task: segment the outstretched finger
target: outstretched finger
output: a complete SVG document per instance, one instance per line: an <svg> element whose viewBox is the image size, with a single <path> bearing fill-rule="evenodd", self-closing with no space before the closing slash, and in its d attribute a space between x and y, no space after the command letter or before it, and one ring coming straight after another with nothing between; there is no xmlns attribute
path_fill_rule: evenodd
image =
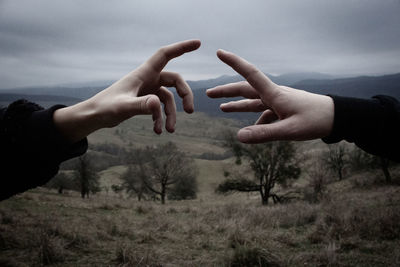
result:
<svg viewBox="0 0 400 267"><path fill-rule="evenodd" d="M158 90L157 94L164 105L164 111L166 115L166 126L165 126L168 132L174 132L175 128L176 120L176 107L174 98L173 94L169 90L164 87L162 87Z"/></svg>
<svg viewBox="0 0 400 267"><path fill-rule="evenodd" d="M258 91L258 93L266 98L273 97L278 91L276 85L263 73L256 67L248 62L244 59L230 52L225 51L221 49L217 51L217 55L221 61L232 67L233 69L245 78L254 89Z"/></svg>
<svg viewBox="0 0 400 267"><path fill-rule="evenodd" d="M241 96L247 98L253 99L260 98L258 93L248 82L244 81L240 82L232 83L224 85L218 86L217 86L206 91L207 96L212 97L210 98L231 97L236 97Z"/></svg>
<svg viewBox="0 0 400 267"><path fill-rule="evenodd" d="M182 78L182 76L177 73L172 72L168 72L164 71L166 72L161 72L160 77L160 81L161 85L169 87L175 87L179 96L182 98L183 102L183 106L184 110L188 113L192 113L194 111L193 94L189 86L186 81Z"/></svg>
<svg viewBox="0 0 400 267"><path fill-rule="evenodd" d="M188 40L184 41L165 46L159 49L146 63L153 69L157 72L160 72L171 59L181 56L185 53L193 51L199 48L201 44L200 40Z"/></svg>
<svg viewBox="0 0 400 267"><path fill-rule="evenodd" d="M244 100L232 101L227 103L223 103L220 107L222 111L227 112L260 112L265 111L268 107L259 99L252 99L250 100L246 99Z"/></svg>

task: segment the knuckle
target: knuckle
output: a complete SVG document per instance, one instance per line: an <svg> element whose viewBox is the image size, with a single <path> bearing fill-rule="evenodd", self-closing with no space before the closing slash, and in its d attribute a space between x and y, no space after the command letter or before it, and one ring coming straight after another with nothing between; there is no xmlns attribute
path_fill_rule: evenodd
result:
<svg viewBox="0 0 400 267"><path fill-rule="evenodd" d="M166 98L171 99L173 99L173 93L170 91L166 89L165 92L165 94Z"/></svg>
<svg viewBox="0 0 400 267"><path fill-rule="evenodd" d="M261 129L260 140L274 140L272 139L273 135L272 130L270 127L262 127Z"/></svg>
<svg viewBox="0 0 400 267"><path fill-rule="evenodd" d="M256 106L258 110L261 110L265 109L265 106L263 102L261 101L257 101L257 102Z"/></svg>
<svg viewBox="0 0 400 267"><path fill-rule="evenodd" d="M138 108L140 113L147 113L147 103L149 102L149 98L148 97L145 101L141 101L139 102L139 106Z"/></svg>
<svg viewBox="0 0 400 267"><path fill-rule="evenodd" d="M252 109L253 106L251 102L247 101L246 100L244 107L248 110Z"/></svg>
<svg viewBox="0 0 400 267"><path fill-rule="evenodd" d="M246 78L245 76L246 79L250 79L255 76L258 75L260 71L253 65L250 65L246 74Z"/></svg>
<svg viewBox="0 0 400 267"><path fill-rule="evenodd" d="M175 77L176 80L179 81L184 81L184 80L181 74L177 73L174 73Z"/></svg>
<svg viewBox="0 0 400 267"><path fill-rule="evenodd" d="M165 46L161 47L160 47L157 52L160 54L161 54L165 55L167 51L167 47Z"/></svg>

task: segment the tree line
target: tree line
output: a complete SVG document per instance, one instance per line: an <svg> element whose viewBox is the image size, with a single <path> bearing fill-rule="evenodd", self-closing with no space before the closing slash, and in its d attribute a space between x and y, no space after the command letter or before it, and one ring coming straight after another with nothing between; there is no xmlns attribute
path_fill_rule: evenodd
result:
<svg viewBox="0 0 400 267"><path fill-rule="evenodd" d="M151 147L132 149L130 151L118 149L110 145L103 145L107 150L125 156L124 162L128 167L126 172L120 177L122 180L122 185L111 185L112 190L117 193L125 191L131 196L137 196L138 200L147 199L159 199L163 205L167 198L177 200L196 198L197 190L197 170L193 160L178 149L174 143L169 142L162 145ZM94 194L102 190L99 181L99 176L96 170L95 163L91 158L91 153L88 153L71 163L73 171L67 172L61 172L45 186L57 189L60 194L65 190L72 190L80 192L82 198L89 197L90 193Z"/></svg>
<svg viewBox="0 0 400 267"><path fill-rule="evenodd" d="M305 158L300 157L294 142L286 141L279 141L253 145L246 145L239 142L233 133L227 132L224 145L232 152L236 159L235 163L240 166L244 162L249 166L253 173L252 175L245 173L236 173L233 175L227 170L224 175L227 178L216 188L216 192L225 194L232 192L259 192L262 205L267 205L270 198L275 203L283 202L292 198L289 192L279 196L274 190L276 183L286 188L294 181L300 177L301 171L304 167L301 161ZM395 164L384 158L371 155L354 146L349 150L349 146L342 143L329 145L325 151L320 153L312 160L311 166L307 166L306 171L308 178L310 187L312 188L311 199L317 201L322 198L322 195L326 188L332 177L337 176L336 180L342 180L345 176L344 171L346 168L353 173L362 171L381 170L385 178L386 183L392 183L392 178L389 170L389 166Z"/></svg>
<svg viewBox="0 0 400 267"><path fill-rule="evenodd" d="M388 168L393 163L383 158L370 155L355 147L351 149L342 143L327 146L326 150L318 154L316 158L311 160L311 166L303 166L304 158L299 157L299 153L294 142L280 141L254 145L246 145L238 142L233 133L227 132L224 138L224 146L228 149L224 155L234 155L236 165L247 165L253 173L244 173L225 171L224 175L227 179L216 187L217 193L242 192L259 192L262 205L267 205L272 198L273 203L284 202L293 197L289 193L283 194L278 194L275 189L276 184L286 189L293 182L300 177L302 170L308 178L310 187L312 188L311 199L318 202L331 178L337 176L336 180L341 180L345 178L345 170L356 172L367 170L381 169L387 183L393 182ZM163 205L167 199L179 200L196 198L197 190L197 170L192 158L180 151L174 143L170 142L165 144L151 147L126 149L112 144L104 144L93 146L96 150L115 156L120 164L127 166L127 171L120 177L123 183L111 185L111 189L116 193L126 192L130 197L136 196L139 201L144 199L160 200ZM98 169L96 165L98 156L91 159L91 152L74 161L72 173L62 172L50 181L47 186L51 188L55 188L61 193L65 190L71 190L80 191L82 199L98 192L102 189L99 183Z"/></svg>

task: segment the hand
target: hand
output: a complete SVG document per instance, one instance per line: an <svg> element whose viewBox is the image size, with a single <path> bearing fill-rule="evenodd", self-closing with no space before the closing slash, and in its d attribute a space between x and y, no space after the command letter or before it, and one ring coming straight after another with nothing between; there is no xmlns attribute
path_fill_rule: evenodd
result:
<svg viewBox="0 0 400 267"><path fill-rule="evenodd" d="M194 109L193 104L193 95L189 86L185 81L178 73L163 71L169 60L200 48L200 40L189 40L165 46L161 48L148 60L139 67L93 97L85 101L70 107L57 110L54 114L54 121L58 129L63 133L66 138L72 142L80 140L95 130L106 127L114 127L123 121L136 115L145 114L151 114L154 122L154 131L159 135L162 131L163 120L162 122L161 101L164 105L164 109L166 116L166 130L174 133L176 120L176 106L173 95L165 86L169 87L172 86L176 88L178 94L183 100L183 108L188 113L192 113Z"/></svg>
<svg viewBox="0 0 400 267"><path fill-rule="evenodd" d="M333 101L330 97L321 95L314 94L284 86L280 86L274 83L257 68L235 54L221 50L217 50L217 55L221 61L232 67L237 72L244 77L247 81L218 86L214 88L207 90L207 95L212 98L229 97L236 97L241 96L247 99L222 104L220 108L225 112L263 112L255 124L239 130L238 135L239 142L248 143L259 143L276 140L308 140L327 136L331 131L333 126L334 112L334 106Z"/></svg>

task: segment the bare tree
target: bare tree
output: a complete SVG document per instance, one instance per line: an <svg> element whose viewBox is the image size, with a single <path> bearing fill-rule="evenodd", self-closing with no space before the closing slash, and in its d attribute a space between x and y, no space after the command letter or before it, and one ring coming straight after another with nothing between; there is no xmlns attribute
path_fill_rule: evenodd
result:
<svg viewBox="0 0 400 267"><path fill-rule="evenodd" d="M347 163L347 150L344 144L340 143L339 144L331 145L327 146L329 150L324 154L324 161L328 168L338 175L339 180L343 180L343 171Z"/></svg>
<svg viewBox="0 0 400 267"><path fill-rule="evenodd" d="M384 174L386 183L390 183L392 182L392 178L390 174L389 169L390 160L384 157L379 157L380 165L382 170Z"/></svg>
<svg viewBox="0 0 400 267"><path fill-rule="evenodd" d="M369 154L365 152L359 148L355 146L352 150L349 155L349 164L353 172L354 171L367 170L376 169L380 168L384 175L386 183L391 183L392 179L389 168L394 163L386 158Z"/></svg>
<svg viewBox="0 0 400 267"><path fill-rule="evenodd" d="M137 191L139 179L152 194L159 195L162 204L165 204L166 197L169 190L175 187L177 184L186 180L195 180L197 175L197 170L192 160L186 156L183 152L179 151L175 144L171 142L152 148L148 147L147 149L135 151L135 156L136 166L132 168L132 175L137 177L132 179L137 182L128 182L126 178L124 183L128 190ZM197 186L195 182L193 183L187 183L187 185Z"/></svg>
<svg viewBox="0 0 400 267"><path fill-rule="evenodd" d="M239 191L246 192L257 191L260 193L262 204L268 204L269 197L273 199L274 203L281 201L281 197L271 191L277 183L284 185L291 179L298 179L300 172L296 158L296 149L292 142L272 142L256 145L244 145L238 142L235 136L231 133L226 133L226 146L230 148L236 157L236 164L242 164L242 158L247 159L254 173L255 181L244 177L240 177L232 179L228 179L220 185L218 190L222 192L233 191Z"/></svg>
<svg viewBox="0 0 400 267"><path fill-rule="evenodd" d="M142 164L135 164L133 165L129 165L128 169L121 178L123 181L122 187L126 189L126 192L130 194L131 196L135 194L140 202L145 195L150 193L150 192L145 183L146 178L146 173L143 169L143 168Z"/></svg>
<svg viewBox="0 0 400 267"><path fill-rule="evenodd" d="M312 192L311 198L312 202L316 202L320 201L323 197L323 196L326 191L328 182L329 182L329 175L327 175L327 172L326 165L322 162L320 156L319 158L315 158L312 162L312 164L307 168L307 172L309 180L309 184L311 188Z"/></svg>
<svg viewBox="0 0 400 267"><path fill-rule="evenodd" d="M89 159L88 153L83 156L79 157L76 169L76 174L75 179L77 183L81 193L81 197L84 198L86 197L89 198L89 192L95 194L95 193L100 191L99 182L99 177L97 173L95 172Z"/></svg>
<svg viewBox="0 0 400 267"><path fill-rule="evenodd" d="M57 190L59 194L63 194L64 190L75 190L75 185L72 178L64 172L59 172L56 176L51 179L46 185L46 187L50 188L57 189Z"/></svg>
<svg viewBox="0 0 400 267"><path fill-rule="evenodd" d="M181 180L177 182L173 185L169 191L168 195L168 199L177 200L194 199L198 196L197 195L198 188L196 176L189 176L185 177L181 177Z"/></svg>

